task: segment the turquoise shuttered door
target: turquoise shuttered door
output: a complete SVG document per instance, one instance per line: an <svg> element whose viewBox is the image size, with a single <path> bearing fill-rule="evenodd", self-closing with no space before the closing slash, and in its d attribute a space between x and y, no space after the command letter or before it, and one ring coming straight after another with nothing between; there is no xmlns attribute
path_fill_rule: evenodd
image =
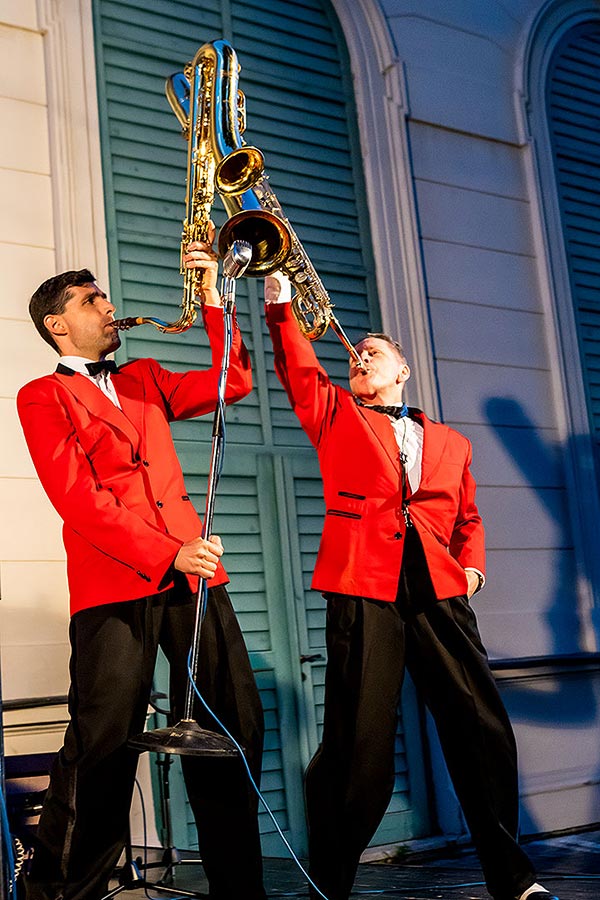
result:
<svg viewBox="0 0 600 900"><path fill-rule="evenodd" d="M371 263L353 105L344 46L327 3L320 0L280 0L276 3L159 2L97 0L94 4L112 296L122 315L152 315L174 322L180 312L179 225L183 216L186 146L164 94L164 78L183 67L203 42L226 36L236 49L242 68L240 85L246 95L248 123L245 139L264 151L270 182L336 304L338 316L353 338L378 325L376 306L370 301ZM318 742L322 711L324 609L321 598L308 589L323 517L319 474L313 450L302 433L273 372L272 353L262 312L262 280L240 279L237 294L238 318L253 358L254 388L250 397L228 410L225 468L217 496L215 530L223 537L232 598L250 651L266 713L267 729L262 785L267 800L297 851L306 852L301 775ZM398 786L379 839L400 841L426 833L428 828L417 711L408 695L398 739ZM126 357L152 356L174 370L207 365L210 355L204 330L197 326L180 335L164 336L147 325L126 334ZM191 496L199 510L203 510L211 435L211 419L174 424L173 432ZM347 380L347 354L334 336L328 333L317 345L319 356L334 377ZM177 845L194 848L195 836L188 809L174 812ZM265 854L286 855L267 814L260 814ZM218 227L226 218L219 201L212 211ZM183 791L178 783L172 791L183 806Z"/></svg>
<svg viewBox="0 0 600 900"><path fill-rule="evenodd" d="M600 20L581 25L569 31L562 39L554 53L548 79L548 111L565 240L587 397L591 432L600 442L600 128Z"/></svg>

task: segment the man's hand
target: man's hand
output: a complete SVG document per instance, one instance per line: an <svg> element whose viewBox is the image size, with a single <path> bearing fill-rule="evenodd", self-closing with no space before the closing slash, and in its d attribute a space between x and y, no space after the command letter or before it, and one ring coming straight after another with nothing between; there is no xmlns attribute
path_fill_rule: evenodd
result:
<svg viewBox="0 0 600 900"><path fill-rule="evenodd" d="M469 600L473 595L479 586L479 582L480 578L478 573L472 570L465 570L466 575L468 584L467 596Z"/></svg>
<svg viewBox="0 0 600 900"><path fill-rule="evenodd" d="M222 306L221 298L217 288L218 270L218 257L213 248L215 233L215 224L211 221L209 225L208 242L193 241L189 244L186 252L182 258L184 265L190 269L203 269L202 282L200 293L202 302L211 306Z"/></svg>
<svg viewBox="0 0 600 900"><path fill-rule="evenodd" d="M215 573L219 559L223 554L223 546L219 535L211 535L210 539L197 538L187 542L182 545L174 561L175 569L186 574L194 574L206 579L211 578Z"/></svg>
<svg viewBox="0 0 600 900"><path fill-rule="evenodd" d="M265 277L264 286L264 293L265 303L269 304L274 303L283 303L290 302L291 298L291 286L287 277L281 271L277 271Z"/></svg>

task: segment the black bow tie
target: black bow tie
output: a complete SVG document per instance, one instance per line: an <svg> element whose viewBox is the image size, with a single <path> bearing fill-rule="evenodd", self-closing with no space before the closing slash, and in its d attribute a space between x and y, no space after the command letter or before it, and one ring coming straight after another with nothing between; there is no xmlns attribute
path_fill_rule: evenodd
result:
<svg viewBox="0 0 600 900"><path fill-rule="evenodd" d="M102 360L97 362L86 363L86 368L90 375L94 376L103 372L112 373L118 373L118 365L112 360Z"/></svg>
<svg viewBox="0 0 600 900"><path fill-rule="evenodd" d="M383 405L367 405L357 399L356 401L359 406L384 414L386 414L396 419L399 419L408 415L408 406L404 403L399 406L389 405L391 406Z"/></svg>

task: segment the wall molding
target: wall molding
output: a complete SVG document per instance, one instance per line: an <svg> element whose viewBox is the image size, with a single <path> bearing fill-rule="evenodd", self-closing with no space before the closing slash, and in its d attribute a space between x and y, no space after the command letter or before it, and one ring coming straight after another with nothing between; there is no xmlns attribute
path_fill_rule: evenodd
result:
<svg viewBox="0 0 600 900"><path fill-rule="evenodd" d="M47 86L48 127L49 133L56 265L57 271L87 267L93 271L101 284L108 285L108 264L98 114L93 21L91 0L37 0L38 23L43 36Z"/></svg>
<svg viewBox="0 0 600 900"><path fill-rule="evenodd" d="M403 65L396 52L387 22L376 0L331 0L345 37L352 71L377 282L377 287L384 329L402 341L413 372L413 379L409 386L410 401L424 408L433 418L439 418L441 408L434 363L433 347L408 137L409 106Z"/></svg>

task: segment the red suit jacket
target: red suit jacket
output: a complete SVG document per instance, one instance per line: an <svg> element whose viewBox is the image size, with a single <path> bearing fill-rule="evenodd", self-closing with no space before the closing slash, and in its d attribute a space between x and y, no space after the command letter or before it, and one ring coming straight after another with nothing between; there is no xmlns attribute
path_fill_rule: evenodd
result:
<svg viewBox="0 0 600 900"><path fill-rule="evenodd" d="M392 425L385 415L358 406L349 391L332 384L315 355L312 345L300 333L289 304L267 304L267 318L275 352L275 368L300 423L318 452L327 511L312 584L314 590L347 594L392 602L396 600L406 528L402 508L401 463ZM470 472L471 448L469 441L450 427L430 421L420 410L410 410L424 428L421 484L409 501L410 517L421 538L436 596L440 599L467 593L466 566L484 572L484 530L475 502L475 482Z"/></svg>
<svg viewBox="0 0 600 900"><path fill-rule="evenodd" d="M212 364L209 370L178 373L167 371L151 358L126 363L112 379L123 410L118 409L85 375L56 372L31 382L18 391L17 404L22 427L39 479L64 523L63 528L72 614L82 609L106 603L131 600L162 591L172 586L172 564L181 544L200 535L202 525L187 494L168 423L215 411L223 343L223 314L219 308L205 307L204 319L212 350ZM234 332L225 400L231 404L248 394L252 385L249 357L236 325ZM228 579L221 565L209 585L223 584ZM188 576L191 588L197 589L198 577Z"/></svg>

